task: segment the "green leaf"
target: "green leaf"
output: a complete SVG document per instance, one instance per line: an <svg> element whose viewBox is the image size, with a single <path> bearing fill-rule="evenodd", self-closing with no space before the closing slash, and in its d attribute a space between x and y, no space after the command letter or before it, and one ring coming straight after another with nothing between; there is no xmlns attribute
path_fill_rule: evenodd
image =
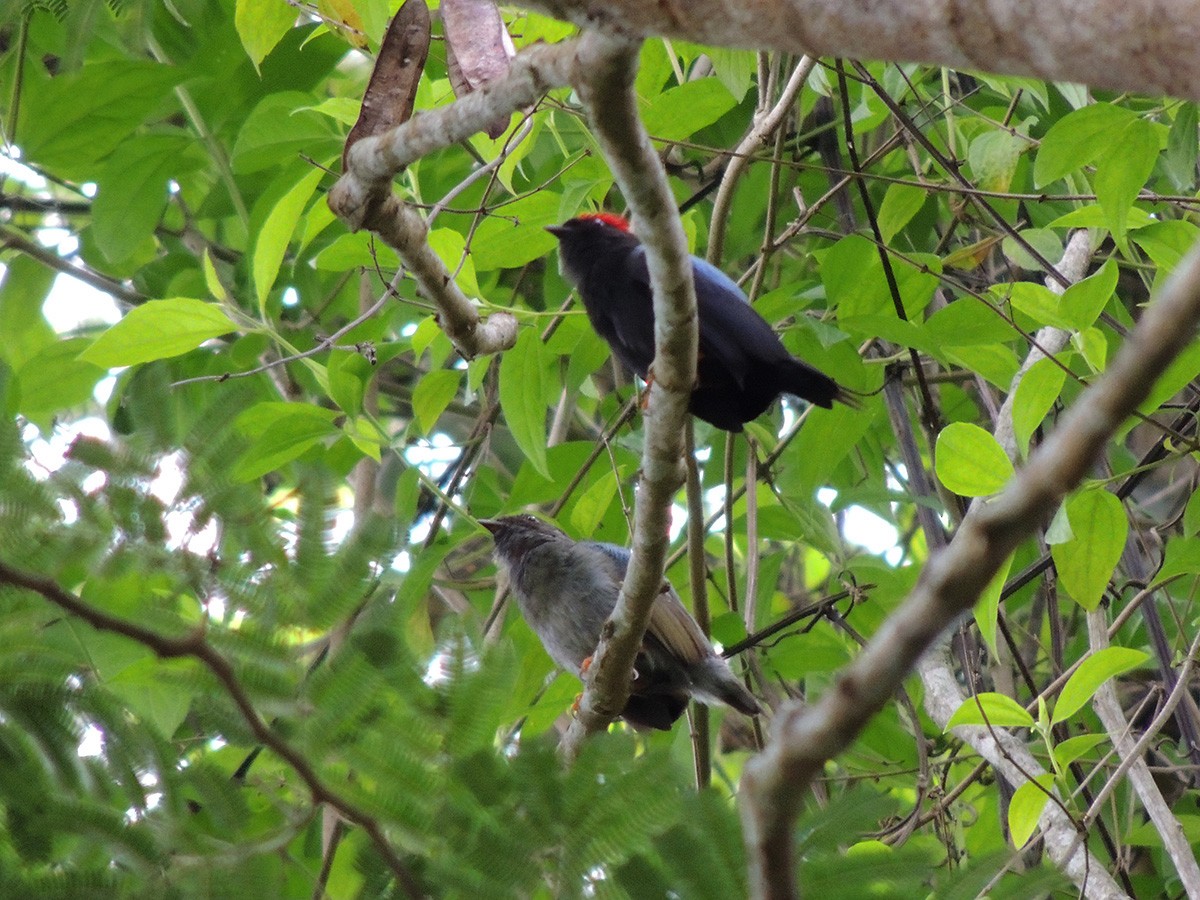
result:
<svg viewBox="0 0 1200 900"><path fill-rule="evenodd" d="M81 351L91 343L89 339L80 337L63 340L50 344L27 361L16 373L16 380L19 390L19 399L17 410L37 423L45 422L53 415L90 399L97 383L107 374L105 369L79 359Z"/></svg>
<svg viewBox="0 0 1200 900"><path fill-rule="evenodd" d="M3 281L0 285L0 333L5 337L0 343L0 358L15 370L55 340L55 333L43 313L43 306L56 277L54 270L25 255L17 255L6 259Z"/></svg>
<svg viewBox="0 0 1200 900"><path fill-rule="evenodd" d="M549 374L541 340L535 329L527 328L521 331L515 346L504 353L501 360L499 378L499 397L505 420L519 447L539 474L549 479L546 456L546 398Z"/></svg>
<svg viewBox="0 0 1200 900"><path fill-rule="evenodd" d="M237 0L235 15L235 26L244 48L257 69L262 61L295 24L297 14L295 9L282 0Z"/></svg>
<svg viewBox="0 0 1200 900"><path fill-rule="evenodd" d="M1084 107L1061 118L1050 128L1040 142L1033 170L1035 188L1040 188L1093 162L1112 148L1113 138L1136 117L1129 109L1108 104L1099 103Z"/></svg>
<svg viewBox="0 0 1200 900"><path fill-rule="evenodd" d="M996 654L996 635L999 606L1002 592L1014 557L1010 554L984 590L973 608L973 615L981 634L992 653Z"/></svg>
<svg viewBox="0 0 1200 900"><path fill-rule="evenodd" d="M1084 734L1069 738L1054 746L1054 756L1059 768L1063 769L1097 746L1109 743L1109 738L1107 734Z"/></svg>
<svg viewBox="0 0 1200 900"><path fill-rule="evenodd" d="M1154 168L1159 152L1159 144L1156 130L1150 123L1137 119L1130 123L1114 142L1112 149L1098 160L1094 186L1098 201L1105 214L1111 231L1118 241L1123 241L1130 209Z"/></svg>
<svg viewBox="0 0 1200 900"><path fill-rule="evenodd" d="M260 403L240 415L236 424L245 433L258 436L233 466L232 477L238 481L247 481L265 474L298 457L320 441L339 433L334 423L338 416L337 412L304 403Z"/></svg>
<svg viewBox="0 0 1200 900"><path fill-rule="evenodd" d="M643 122L652 139L663 141L679 141L687 138L711 124L733 108L735 104L734 95L716 78L703 78L674 87L653 98L643 109Z"/></svg>
<svg viewBox="0 0 1200 900"><path fill-rule="evenodd" d="M1114 293L1118 278L1118 268L1114 260L1109 259L1099 270L1092 275L1068 287L1062 296L1059 306L1061 313L1071 325L1073 330L1081 331L1093 325Z"/></svg>
<svg viewBox="0 0 1200 900"><path fill-rule="evenodd" d="M1035 777L1033 781L1025 782L1016 789L1010 802L1008 814L1008 824L1013 844L1018 848L1024 847L1035 833L1043 810L1050 799L1054 784L1053 776L1047 772Z"/></svg>
<svg viewBox="0 0 1200 900"><path fill-rule="evenodd" d="M1043 285L1032 282L1018 282L1011 285L993 288L992 293L998 300L1003 300L1006 295L1013 307L1032 318L1040 325L1047 325L1067 331L1073 331L1072 320L1062 309L1062 298Z"/></svg>
<svg viewBox="0 0 1200 900"><path fill-rule="evenodd" d="M422 377L413 390L412 401L413 411L422 432L427 435L431 433L439 418L456 395L462 380L463 371L455 369L440 369L428 373Z"/></svg>
<svg viewBox="0 0 1200 900"><path fill-rule="evenodd" d="M967 698L949 719L944 730L948 732L955 727L965 725L990 725L996 727L1033 727L1035 719L1019 704L1007 695L991 692L983 692Z"/></svg>
<svg viewBox="0 0 1200 900"><path fill-rule="evenodd" d="M1069 718L1091 699L1099 687L1109 679L1141 666L1150 656L1144 651L1121 647L1111 646L1094 653L1084 660L1065 684L1055 704L1052 724L1057 724Z"/></svg>
<svg viewBox="0 0 1200 900"><path fill-rule="evenodd" d="M1169 131L1166 151L1163 158L1163 168L1173 187L1178 191L1191 191L1195 185L1198 154L1200 150L1200 124L1197 117L1197 104L1189 102L1180 102Z"/></svg>
<svg viewBox="0 0 1200 900"><path fill-rule="evenodd" d="M427 238L429 245L439 257L450 273L457 273L454 280L466 295L479 297L482 293L478 285L473 257L465 252L466 247L465 238L457 231L447 228L438 228L430 231Z"/></svg>
<svg viewBox="0 0 1200 900"><path fill-rule="evenodd" d="M143 135L126 142L115 150L97 181L98 192L92 206L94 237L97 245L107 258L114 261L125 259L153 234L168 200L168 181L179 178L203 165L204 159L196 152L194 140L182 133Z"/></svg>
<svg viewBox="0 0 1200 900"><path fill-rule="evenodd" d="M878 223L884 241L890 243L893 237L903 229L921 209L924 204L926 196L925 189L917 185L893 183L888 188L878 212Z"/></svg>
<svg viewBox="0 0 1200 900"><path fill-rule="evenodd" d="M92 166L112 153L130 133L154 111L183 76L181 70L151 62L114 60L86 65L79 71L59 76L44 82L32 78L21 106L28 110L38 110L37 115L21 115L16 141L22 150L24 160L36 163L62 177L84 180L95 177Z"/></svg>
<svg viewBox="0 0 1200 900"><path fill-rule="evenodd" d="M736 103L741 103L752 85L757 69L757 55L752 51L718 47L705 48L705 52L711 61L716 76L733 97Z"/></svg>
<svg viewBox="0 0 1200 900"><path fill-rule="evenodd" d="M191 298L174 298L150 301L132 310L120 321L104 332L79 356L80 360L104 368L132 365L181 355L195 349L205 341L235 331L237 326L218 305Z"/></svg>
<svg viewBox="0 0 1200 900"><path fill-rule="evenodd" d="M296 91L284 91L269 94L262 99L241 124L233 148L231 163L235 174L247 174L287 163L295 163L302 153L317 159L339 146L332 124L326 117L311 111L296 111L311 104L312 95Z"/></svg>
<svg viewBox="0 0 1200 900"><path fill-rule="evenodd" d="M1010 189L1020 156L1030 145L1027 140L1003 130L996 130L983 133L971 141L968 150L968 162L975 177L973 182L983 190L1004 192Z"/></svg>
<svg viewBox="0 0 1200 900"><path fill-rule="evenodd" d="M276 204L266 218L258 235L253 253L253 275L259 309L263 309L268 295L275 282L290 239L309 199L323 176L322 170L314 168L303 176Z"/></svg>
<svg viewBox="0 0 1200 900"><path fill-rule="evenodd" d="M623 478L625 471L624 467L620 467L616 470L608 469L579 496L570 513L571 526L578 533L586 536L594 534L608 510L617 492L618 479Z"/></svg>
<svg viewBox="0 0 1200 900"><path fill-rule="evenodd" d="M968 497L984 496L997 493L1014 473L1010 460L992 435L978 426L970 423L961 422L948 425L939 435L936 445L936 474L944 486L955 493Z"/></svg>
<svg viewBox="0 0 1200 900"><path fill-rule="evenodd" d="M1059 397L1066 379L1066 371L1054 360L1045 358L1038 361L1025 372L1017 386L1012 406L1013 427L1020 451L1023 456L1028 454L1031 437Z"/></svg>
<svg viewBox="0 0 1200 900"><path fill-rule="evenodd" d="M1060 584L1074 600L1090 612L1098 606L1124 548L1128 524L1121 501L1111 493L1101 489L1083 490L1067 502L1066 509L1073 535L1071 540L1053 545L1051 550Z"/></svg>

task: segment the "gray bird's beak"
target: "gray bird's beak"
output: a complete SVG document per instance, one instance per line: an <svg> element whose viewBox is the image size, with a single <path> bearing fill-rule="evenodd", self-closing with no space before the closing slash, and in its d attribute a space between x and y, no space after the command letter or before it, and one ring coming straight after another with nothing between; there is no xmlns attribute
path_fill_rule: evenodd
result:
<svg viewBox="0 0 1200 900"><path fill-rule="evenodd" d="M560 239L567 233L567 229L563 226L559 225L553 225L549 226L545 226L545 230Z"/></svg>
<svg viewBox="0 0 1200 900"><path fill-rule="evenodd" d="M496 520L484 519L479 519L478 523L494 535L498 532L502 525Z"/></svg>

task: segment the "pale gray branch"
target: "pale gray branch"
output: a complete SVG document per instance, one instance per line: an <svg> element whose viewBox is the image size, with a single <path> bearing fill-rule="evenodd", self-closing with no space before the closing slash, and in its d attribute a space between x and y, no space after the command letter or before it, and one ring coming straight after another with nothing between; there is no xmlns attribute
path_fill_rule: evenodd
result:
<svg viewBox="0 0 1200 900"><path fill-rule="evenodd" d="M1172 714L1179 701L1190 688L1191 674L1200 640L1197 635L1182 666L1175 688L1158 714L1140 739L1135 742L1131 734L1112 681L1104 682L1093 697L1093 706L1121 759L1121 764L1094 799L1084 820L1090 821L1098 815L1108 797L1127 772L1133 788L1160 837L1189 898L1200 898L1200 868L1180 821L1175 817L1154 780L1144 755ZM1101 610L1090 611L1087 618L1090 649L1096 654L1110 645L1105 613Z"/></svg>
<svg viewBox="0 0 1200 900"><path fill-rule="evenodd" d="M635 509L632 555L620 596L593 658L578 715L563 738L563 751L571 757L586 736L606 726L625 706L633 666L649 617L650 607L661 588L667 553L671 502L684 480L683 457L687 407L696 369L697 340L696 303L686 240L665 173L639 117L633 86L639 43L614 35L588 34L580 46L577 89L605 156L622 191L646 249L654 300L656 352L644 430L644 446Z"/></svg>

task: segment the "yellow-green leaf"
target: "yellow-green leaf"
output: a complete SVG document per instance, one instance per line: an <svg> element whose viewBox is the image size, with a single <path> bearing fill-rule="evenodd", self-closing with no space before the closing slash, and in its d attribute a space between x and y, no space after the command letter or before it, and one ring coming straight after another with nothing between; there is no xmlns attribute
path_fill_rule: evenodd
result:
<svg viewBox="0 0 1200 900"><path fill-rule="evenodd" d="M236 330L235 324L219 305L191 298L174 298L150 301L132 310L117 323L103 333L79 356L80 360L105 368L132 365L177 356L193 350L205 341Z"/></svg>

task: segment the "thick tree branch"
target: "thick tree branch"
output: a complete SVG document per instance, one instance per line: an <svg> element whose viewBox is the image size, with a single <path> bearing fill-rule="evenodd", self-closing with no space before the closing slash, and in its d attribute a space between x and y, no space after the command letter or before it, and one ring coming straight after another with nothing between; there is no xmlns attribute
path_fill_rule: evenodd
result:
<svg viewBox="0 0 1200 900"><path fill-rule="evenodd" d="M523 4L584 26L620 29L641 36L663 35L716 45L781 50L797 54L922 62L958 69L975 69L1156 94L1161 92L1200 101L1200 20L1193 0L900 0L673 0L651 4L640 0L523 0Z"/></svg>
<svg viewBox="0 0 1200 900"><path fill-rule="evenodd" d="M1069 411L1058 428L998 497L971 510L948 547L929 560L918 584L903 606L884 623L866 648L815 706L785 706L774 722L771 741L761 755L748 763L743 777L742 806L754 889L757 896L793 896L792 827L808 785L822 770L824 762L848 747L871 716L881 709L916 662L947 626L968 611L1009 554L1039 526L1043 519L1088 472L1120 425L1138 406L1173 359L1192 341L1200 315L1200 248L1194 248L1183 261L1104 374ZM1094 869L1083 876L1093 888L1109 876ZM771 880L771 872L786 872L789 881ZM1098 892L1120 894L1114 883ZM1082 873L1067 869L1077 880Z"/></svg>
<svg viewBox="0 0 1200 900"><path fill-rule="evenodd" d="M391 177L418 158L467 138L514 111L537 102L548 89L565 84L575 62L580 41L569 41L554 45L534 45L515 58L507 76L443 108L415 116L400 126L356 142L347 155L347 171L327 196L330 208L354 230L369 229L394 248L417 279L423 294L437 305L440 326L465 358L506 350L516 342L517 321L506 313L494 313L482 323L475 305L464 295L439 257L428 247L426 222L391 192Z"/></svg>
<svg viewBox="0 0 1200 900"><path fill-rule="evenodd" d="M49 602L86 622L95 629L121 635L145 646L162 659L193 658L202 664L220 683L236 706L257 740L289 764L308 788L315 803L328 805L349 821L363 828L409 898L420 898L426 896L416 878L384 834L381 824L372 816L329 788L306 758L276 733L258 713L229 661L206 641L202 631L195 630L182 637L170 637L104 612L86 603L50 579L0 563L0 582L37 593Z"/></svg>
<svg viewBox="0 0 1200 900"><path fill-rule="evenodd" d="M666 176L639 117L633 86L639 43L614 35L589 33L580 45L577 88L605 156L624 195L646 250L654 298L656 352L644 431L644 447L637 495L631 560L613 615L606 625L591 667L578 715L562 741L565 754L572 755L587 735L607 726L625 705L633 666L655 597L661 589L667 551L671 501L684 481L683 456L687 406L696 370L697 340L696 304L687 244Z"/></svg>

